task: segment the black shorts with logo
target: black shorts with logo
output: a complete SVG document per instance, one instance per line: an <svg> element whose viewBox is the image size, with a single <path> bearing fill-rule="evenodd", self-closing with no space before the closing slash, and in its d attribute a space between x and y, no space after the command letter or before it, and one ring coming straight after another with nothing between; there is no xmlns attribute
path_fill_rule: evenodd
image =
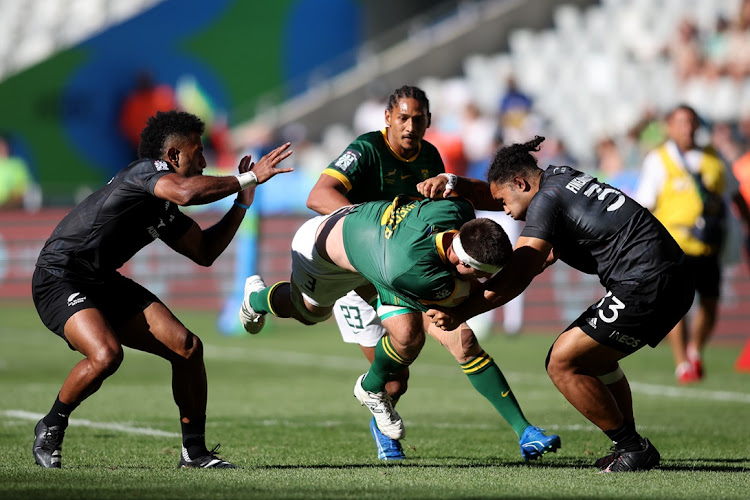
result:
<svg viewBox="0 0 750 500"><path fill-rule="evenodd" d="M691 307L695 292L694 278L684 261L657 276L644 282L622 282L612 284L603 298L591 306L568 327L565 331L577 326L599 343L629 354L646 345L654 347L664 338Z"/></svg>
<svg viewBox="0 0 750 500"><path fill-rule="evenodd" d="M95 284L69 280L53 275L50 271L40 268L36 268L32 278L32 291L34 303L40 318L47 328L65 340L64 327L69 318L78 311L90 308L99 309L112 327L116 329L142 311L152 303L160 301L154 294L132 280L116 273L104 282Z"/></svg>

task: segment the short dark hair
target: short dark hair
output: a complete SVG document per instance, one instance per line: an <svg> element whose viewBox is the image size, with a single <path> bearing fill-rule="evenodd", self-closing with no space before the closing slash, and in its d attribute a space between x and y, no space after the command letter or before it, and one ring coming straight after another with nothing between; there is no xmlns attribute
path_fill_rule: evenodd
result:
<svg viewBox="0 0 750 500"><path fill-rule="evenodd" d="M196 115L181 111L158 112L147 120L147 124L140 135L140 142L138 150L138 158L162 159L166 152L165 145L174 139L181 140L188 139L194 132L201 136L206 128L204 124Z"/></svg>
<svg viewBox="0 0 750 500"><path fill-rule="evenodd" d="M508 236L499 224L489 218L477 218L462 225L459 232L461 244L467 254L479 262L499 267L504 266L510 258L513 250Z"/></svg>
<svg viewBox="0 0 750 500"><path fill-rule="evenodd" d="M533 140L520 144L514 144L502 147L498 149L494 156L488 172L488 182L491 184L505 184L509 182L517 175L531 175L538 167L536 158L529 153L539 151L540 145L545 139L543 136L536 136Z"/></svg>
<svg viewBox="0 0 750 500"><path fill-rule="evenodd" d="M700 125L701 119L696 110L691 106L685 103L680 103L669 111L666 116L667 120L671 119L674 114L678 111L686 111L691 114L696 125Z"/></svg>
<svg viewBox="0 0 750 500"><path fill-rule="evenodd" d="M387 109L392 111L397 106L400 99L407 98L412 98L418 101L424 108L425 113L429 115L429 101L424 91L416 86L411 86L405 85L395 90L389 97L388 100Z"/></svg>

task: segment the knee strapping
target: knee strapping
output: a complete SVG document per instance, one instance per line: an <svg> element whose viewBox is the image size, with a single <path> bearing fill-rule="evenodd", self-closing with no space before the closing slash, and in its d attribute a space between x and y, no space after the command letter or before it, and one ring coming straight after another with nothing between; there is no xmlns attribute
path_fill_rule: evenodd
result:
<svg viewBox="0 0 750 500"><path fill-rule="evenodd" d="M597 377L600 381L606 385L610 385L616 383L624 377L624 373L618 365L617 369L609 373Z"/></svg>

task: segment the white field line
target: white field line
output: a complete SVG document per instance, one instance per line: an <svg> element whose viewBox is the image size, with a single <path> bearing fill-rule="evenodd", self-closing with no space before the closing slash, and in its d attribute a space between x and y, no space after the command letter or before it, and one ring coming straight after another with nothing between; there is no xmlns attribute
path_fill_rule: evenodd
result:
<svg viewBox="0 0 750 500"><path fill-rule="evenodd" d="M81 419L70 419L70 425L94 428L127 433L164 437L178 438L180 434L150 428L136 427L123 424L97 422ZM302 422L278 419L253 420L252 424L268 427L308 428L312 427L327 428L348 425L349 421L339 421L335 420L315 421L306 420ZM471 430L483 430L490 431L498 429L502 425L480 424L464 424L452 422L434 422L416 424L412 423L409 425L424 428ZM562 431L573 432L593 432L599 430L591 424L573 424L571 425L544 425L545 429L550 432L558 432ZM0 413L7 418L30 421L37 421L42 418L43 414L19 410L5 410ZM657 430L655 426L639 426L643 430Z"/></svg>
<svg viewBox="0 0 750 500"><path fill-rule="evenodd" d="M354 353L350 356L315 355L307 353L267 349L248 349L236 347L220 347L204 344L204 354L206 359L225 360L235 360L278 364L280 360L286 365L313 367L320 369L348 371L357 370L365 371L368 365L364 358ZM677 387L631 381L630 386L633 394L681 399L692 399L750 404L750 393L706 390L689 387ZM452 368L450 363L442 365L423 363L418 360L409 368L413 373L435 377L453 377L460 372L458 367ZM509 381L519 383L551 384L547 376L503 371Z"/></svg>
<svg viewBox="0 0 750 500"><path fill-rule="evenodd" d="M70 419L69 426L78 426L115 431L131 434L136 434L163 437L179 438L181 434L145 427L138 427L117 423L108 423L98 422L82 419ZM44 417L44 414L36 413L20 410L3 410L2 415L6 417L24 420L37 421Z"/></svg>

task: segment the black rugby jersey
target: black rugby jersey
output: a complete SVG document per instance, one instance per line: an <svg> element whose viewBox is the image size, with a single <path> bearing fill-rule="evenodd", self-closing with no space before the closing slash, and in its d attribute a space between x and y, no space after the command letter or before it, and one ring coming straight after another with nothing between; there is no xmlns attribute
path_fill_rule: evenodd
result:
<svg viewBox="0 0 750 500"><path fill-rule="evenodd" d="M167 174L175 171L166 161L145 159L134 162L119 172L103 187L93 193L72 209L57 226L45 244L36 263L37 267L46 269L58 276L85 281L98 282L114 273L138 251L158 237L169 244L184 235L194 221L180 212L175 204L155 196L154 189L157 180Z"/></svg>
<svg viewBox="0 0 750 500"><path fill-rule="evenodd" d="M539 192L533 197L526 214L526 225L520 235L542 239L552 244L562 261L574 268L589 274L597 274L605 288L610 282L643 281L656 275L681 259L682 251L660 222L647 210L619 190L587 174L568 167L550 166L542 175Z"/></svg>

